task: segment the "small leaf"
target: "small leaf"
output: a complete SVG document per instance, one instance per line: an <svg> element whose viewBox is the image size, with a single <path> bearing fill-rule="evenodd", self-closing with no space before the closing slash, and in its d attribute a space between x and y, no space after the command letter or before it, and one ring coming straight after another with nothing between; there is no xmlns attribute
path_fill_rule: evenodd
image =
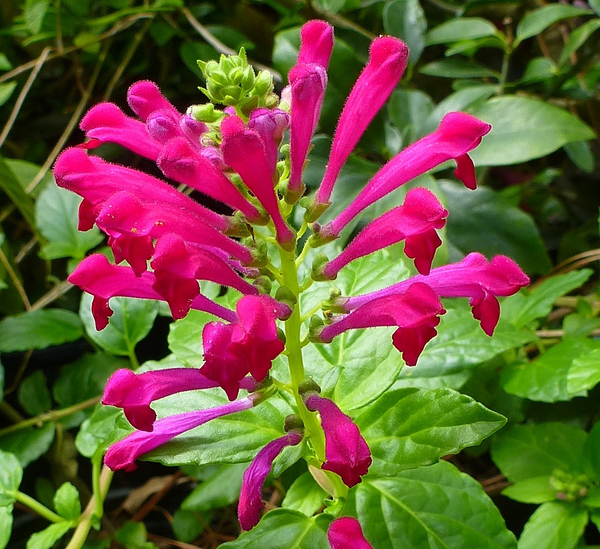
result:
<svg viewBox="0 0 600 549"><path fill-rule="evenodd" d="M3 549L7 546L11 536L13 520L13 509L12 505L5 505L0 507L0 549ZM0 494L0 498L2 497Z"/></svg>
<svg viewBox="0 0 600 549"><path fill-rule="evenodd" d="M40 32L46 13L50 4L50 0L26 0L24 10L25 21L28 29L34 35Z"/></svg>
<svg viewBox="0 0 600 549"><path fill-rule="evenodd" d="M24 379L19 387L18 394L19 402L25 411L31 416L35 416L48 411L52 408L52 400L47 385L46 377L41 370L37 370L31 375Z"/></svg>
<svg viewBox="0 0 600 549"><path fill-rule="evenodd" d="M569 39L562 52L559 61L559 66L564 67L570 59L571 55L577 51L590 37L594 33L600 28L600 19L595 18L581 25L570 33Z"/></svg>
<svg viewBox="0 0 600 549"><path fill-rule="evenodd" d="M588 520L588 514L586 510L571 504L558 502L544 504L537 509L526 524L519 540L519 549L574 549L583 533Z"/></svg>
<svg viewBox="0 0 600 549"><path fill-rule="evenodd" d="M515 483L502 491L502 495L523 503L531 503L538 504L556 500L557 490L550 485L550 476L541 476L526 479Z"/></svg>
<svg viewBox="0 0 600 549"><path fill-rule="evenodd" d="M32 349L43 349L50 346L75 341L82 337L83 331L79 317L71 311L59 309L41 309L6 318L0 322L0 352L26 351Z"/></svg>
<svg viewBox="0 0 600 549"><path fill-rule="evenodd" d="M591 478L597 481L600 480L600 422L596 422L588 434L584 445L582 459L583 457L584 472Z"/></svg>
<svg viewBox="0 0 600 549"><path fill-rule="evenodd" d="M492 36L498 34L496 27L486 19L475 17L463 17L448 21L436 27L427 33L426 40L426 45L444 44L449 43Z"/></svg>
<svg viewBox="0 0 600 549"><path fill-rule="evenodd" d="M4 506L11 505L15 500L12 494L18 491L23 475L23 469L17 458L14 454L0 450L0 506Z"/></svg>
<svg viewBox="0 0 600 549"><path fill-rule="evenodd" d="M448 389L431 390L408 388L386 393L356 418L355 422L359 427L371 450L373 462L369 473L390 476L396 474L402 470L434 463L444 455L457 453L463 448L480 444L483 440L502 427L507 422L504 417L486 408L469 397Z"/></svg>
<svg viewBox="0 0 600 549"><path fill-rule="evenodd" d="M53 422L46 422L40 427L31 427L7 434L0 438L0 448L5 451L13 453L18 459L23 467L36 460L48 451L54 439L55 433L55 426Z"/></svg>
<svg viewBox="0 0 600 549"><path fill-rule="evenodd" d="M581 141L568 143L563 147L569 157L578 168L587 173L592 173L595 166L595 158L588 141Z"/></svg>
<svg viewBox="0 0 600 549"><path fill-rule="evenodd" d="M460 57L453 57L451 58L434 61L426 65L419 69L420 73L430 76L449 78L476 78L485 77L500 78L498 73L476 62Z"/></svg>
<svg viewBox="0 0 600 549"><path fill-rule="evenodd" d="M190 511L202 512L227 506L238 500L242 482L242 477L249 464L247 463L237 463L220 465L215 474L206 479L191 492L181 504L181 510Z"/></svg>
<svg viewBox="0 0 600 549"><path fill-rule="evenodd" d="M123 414L122 410L116 408L98 405L89 418L84 421L75 439L75 444L78 451L84 456L90 458L94 456L97 452L105 448L109 439L115 430L115 425L117 421Z"/></svg>
<svg viewBox="0 0 600 549"><path fill-rule="evenodd" d="M288 490L284 499L281 504L282 508L298 511L310 517L316 513L323 505L324 500L329 496L317 483L311 474L307 471L295 479Z"/></svg>
<svg viewBox="0 0 600 549"><path fill-rule="evenodd" d="M427 21L419 0L394 0L385 4L383 15L383 20L384 28L386 33L399 38L403 40L409 48L409 63L414 66L419 59L425 46L425 39L424 34L427 28Z"/></svg>
<svg viewBox="0 0 600 549"><path fill-rule="evenodd" d="M8 58L4 53L0 53L0 71L5 71L10 70L14 67Z"/></svg>
<svg viewBox="0 0 600 549"><path fill-rule="evenodd" d="M81 505L78 490L70 482L64 482L55 493L53 501L56 512L67 520L73 522L77 520L81 513Z"/></svg>
<svg viewBox="0 0 600 549"><path fill-rule="evenodd" d="M31 227L35 227L34 216L34 203L31 197L25 191L19 180L15 174L11 169L7 161L0 157L0 188L5 192L12 202L17 208L23 217Z"/></svg>
<svg viewBox="0 0 600 549"><path fill-rule="evenodd" d="M172 528L177 540L187 543L191 542L197 538L204 529L203 521L199 518L198 513L191 511L187 511L179 509L173 514Z"/></svg>
<svg viewBox="0 0 600 549"><path fill-rule="evenodd" d="M5 104L10 98L17 85L17 81L10 81L12 82L0 83L0 106Z"/></svg>
<svg viewBox="0 0 600 549"><path fill-rule="evenodd" d="M537 35L554 23L563 19L585 15L593 14L592 10L587 10L568 5L560 4L550 4L534 10L521 19L517 27L514 48L522 41L526 39Z"/></svg>

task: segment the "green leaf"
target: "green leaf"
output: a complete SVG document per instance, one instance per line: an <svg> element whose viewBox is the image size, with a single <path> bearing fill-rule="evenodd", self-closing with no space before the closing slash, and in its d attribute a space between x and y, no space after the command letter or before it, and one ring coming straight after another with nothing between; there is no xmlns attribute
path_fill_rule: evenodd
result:
<svg viewBox="0 0 600 549"><path fill-rule="evenodd" d="M578 8L573 6L561 4L551 4L534 10L521 19L516 30L516 39L514 44L514 48L522 41L526 39L537 35L550 26L558 21L563 19L585 15L593 14L593 11Z"/></svg>
<svg viewBox="0 0 600 549"><path fill-rule="evenodd" d="M35 211L36 225L47 242L43 244L40 254L43 259L54 259L66 257L81 259L85 256L86 252L103 241L103 236L97 227L85 232L78 231L78 210L82 199L74 193L54 185L48 185L40 194L36 202Z"/></svg>
<svg viewBox="0 0 600 549"><path fill-rule="evenodd" d="M585 396L588 390L594 387L600 380L597 361L600 353L600 341L589 339L574 339L566 338L529 363L518 362L507 366L502 374L502 385L505 391L510 394L536 401L547 402L568 401L577 396Z"/></svg>
<svg viewBox="0 0 600 549"><path fill-rule="evenodd" d="M440 185L446 199L446 207L449 212L447 227L447 236L458 249L465 254L476 251L490 257L497 254L506 255L514 259L527 273L544 274L550 270L551 264L535 223L530 216L512 205L501 196L488 188L481 187L473 191L466 189L463 185L444 181Z"/></svg>
<svg viewBox="0 0 600 549"><path fill-rule="evenodd" d="M19 180L10 167L7 161L0 157L0 189L4 191L29 225L31 227L35 227L34 212L34 203L30 196L25 191Z"/></svg>
<svg viewBox="0 0 600 549"><path fill-rule="evenodd" d="M172 528L177 540L182 541L186 543L194 541L204 529L204 525L196 512L179 509L173 514Z"/></svg>
<svg viewBox="0 0 600 549"><path fill-rule="evenodd" d="M181 504L181 510L190 511L202 512L227 506L233 503L239 499L243 473L248 467L249 463L221 464L216 472L211 476L205 480L190 493Z"/></svg>
<svg viewBox="0 0 600 549"><path fill-rule="evenodd" d="M46 422L40 427L32 427L4 435L0 439L0 448L17 456L22 466L25 467L30 463L36 460L48 451L54 439L55 433L55 425L51 422Z"/></svg>
<svg viewBox="0 0 600 549"><path fill-rule="evenodd" d="M493 98L484 104L471 110L471 114L491 124L493 129L470 155L477 166L511 165L542 157L547 155L570 142L579 141L586 141L595 137L594 131L568 111L540 100L527 97L506 95L501 97Z"/></svg>
<svg viewBox="0 0 600 549"><path fill-rule="evenodd" d="M434 107L432 99L426 94L419 90L408 89L406 90L395 90L392 94L388 102L388 114L392 122L401 133L404 146L410 144L423 135L422 127L424 122L430 115Z"/></svg>
<svg viewBox="0 0 600 549"><path fill-rule="evenodd" d="M469 397L448 389L429 390L413 388L407 388L386 393L354 420L359 427L371 450L373 462L369 472L373 474L392 476L406 469L434 463L446 454L455 454L465 447L478 445L486 438L503 426L507 422L504 417L486 408Z"/></svg>
<svg viewBox="0 0 600 549"><path fill-rule="evenodd" d="M537 509L526 524L519 540L519 549L573 549L577 544L583 533L588 520L588 515L587 511L572 504L557 502L543 504Z"/></svg>
<svg viewBox="0 0 600 549"><path fill-rule="evenodd" d="M556 468L569 473L581 473L581 455L586 437L585 432L576 426L553 422L539 424L515 425L510 428L502 430L492 441L491 455L494 462L505 476L512 482L517 482L542 476L551 476Z"/></svg>
<svg viewBox="0 0 600 549"><path fill-rule="evenodd" d="M75 439L75 444L78 451L84 456L90 458L94 456L97 452L105 448L111 436L115 430L115 425L118 418L122 417L123 413L121 409L98 405L89 418L84 421Z"/></svg>
<svg viewBox="0 0 600 549"><path fill-rule="evenodd" d="M425 46L425 39L424 34L427 28L427 21L419 0L394 0L385 4L383 15L383 24L386 33L400 38L406 43L409 48L409 63L414 66L419 59Z"/></svg>
<svg viewBox="0 0 600 549"><path fill-rule="evenodd" d="M17 458L14 454L0 450L0 506L5 506L12 505L16 499L11 495L17 492L21 483L23 475L23 469Z"/></svg>
<svg viewBox="0 0 600 549"><path fill-rule="evenodd" d="M26 0L24 10L24 16L27 27L31 33L35 35L40 32L44 18L50 4L50 0Z"/></svg>
<svg viewBox="0 0 600 549"><path fill-rule="evenodd" d="M128 298L111 298L110 306L114 313L110 318L109 325L101 331L97 331L91 311L92 296L84 292L81 299L80 315L88 336L98 345L107 352L117 355L129 355L133 354L136 344L147 336L151 329L158 312L158 305L156 301Z"/></svg>
<svg viewBox="0 0 600 549"><path fill-rule="evenodd" d="M14 67L8 58L4 53L0 53L0 71L5 71L10 70Z"/></svg>
<svg viewBox="0 0 600 549"><path fill-rule="evenodd" d="M506 496L514 500L524 503L531 503L538 504L556 500L557 490L550 485L550 476L541 476L526 479L515 483L502 491L502 495Z"/></svg>
<svg viewBox="0 0 600 549"><path fill-rule="evenodd" d="M47 385L46 377L41 370L38 370L23 380L18 391L18 399L20 404L29 415L35 416L48 411L52 408L52 400Z"/></svg>
<svg viewBox="0 0 600 549"><path fill-rule="evenodd" d="M0 84L0 106L5 104L10 98L17 85L17 81L13 81L9 82Z"/></svg>
<svg viewBox="0 0 600 549"><path fill-rule="evenodd" d="M589 38L594 32L600 28L600 19L596 18L585 23L576 28L570 33L568 41L561 53L559 61L559 66L564 67L570 59L571 55L577 51Z"/></svg>
<svg viewBox="0 0 600 549"><path fill-rule="evenodd" d="M309 517L316 513L323 505L324 501L329 495L320 487L311 474L307 471L295 479L288 490L284 499L281 504L282 508L298 511Z"/></svg>
<svg viewBox="0 0 600 549"><path fill-rule="evenodd" d="M129 549L145 549L147 541L147 531L144 522L128 521L115 533L116 540Z"/></svg>
<svg viewBox="0 0 600 549"><path fill-rule="evenodd" d="M29 539L26 545L26 549L49 549L53 547L55 543L67 533L71 527L70 523L66 521L57 523L51 525L45 529L32 535Z"/></svg>
<svg viewBox="0 0 600 549"><path fill-rule="evenodd" d="M214 316L201 311L192 310L183 318L170 324L168 338L169 348L180 362L188 367L199 368L204 364L202 340L200 336L205 325L214 320Z"/></svg>
<svg viewBox="0 0 600 549"><path fill-rule="evenodd" d="M70 482L64 482L56 492L53 499L54 507L57 513L69 521L76 521L79 517L81 513L81 505L78 490Z"/></svg>
<svg viewBox="0 0 600 549"><path fill-rule="evenodd" d="M6 506L0 506L0 549L3 549L7 546L11 536L13 520L13 509L11 504Z"/></svg>
<svg viewBox="0 0 600 549"><path fill-rule="evenodd" d="M490 77L499 79L500 74L476 62L460 57L453 57L445 59L436 60L420 68L418 72L430 76L448 78L471 78Z"/></svg>
<svg viewBox="0 0 600 549"><path fill-rule="evenodd" d="M5 318L0 323L0 352L26 351L32 349L43 349L50 346L75 341L82 337L83 333L80 318L71 311L59 309L41 309Z"/></svg>
<svg viewBox="0 0 600 549"><path fill-rule="evenodd" d="M584 445L582 457L584 468L584 472L592 479L597 481L600 480L600 422L596 422L588 434Z"/></svg>
<svg viewBox="0 0 600 549"><path fill-rule="evenodd" d="M254 549L261 547L272 549L330 549L326 535L326 531L329 525L331 518L323 514L308 518L301 512L284 509L276 509L267 513L256 527L249 531L242 533L237 540L220 545L221 549Z"/></svg>
<svg viewBox="0 0 600 549"><path fill-rule="evenodd" d="M590 268L553 276L545 280L530 291L524 290L508 298L503 301L503 318L519 327L525 326L535 319L544 318L550 313L557 298L567 294L587 281L593 272Z"/></svg>
<svg viewBox="0 0 600 549"><path fill-rule="evenodd" d="M451 20L439 25L427 33L426 40L426 45L444 44L449 43L492 36L498 34L496 27L489 21L485 19L476 17L464 17Z"/></svg>
<svg viewBox="0 0 600 549"><path fill-rule="evenodd" d="M590 146L589 142L581 141L568 143L563 147L569 157L577 167L587 173L592 173L595 167L595 158Z"/></svg>
<svg viewBox="0 0 600 549"><path fill-rule="evenodd" d="M366 477L355 489L355 505L365 536L374 547L400 549L462 549L468 548L487 549L516 549L516 541L513 534L507 530L499 511L484 492L480 484L469 476L460 472L451 464L442 461L432 466L403 471L393 478L385 479L373 479Z"/></svg>
<svg viewBox="0 0 600 549"><path fill-rule="evenodd" d="M33 163L16 159L5 159L6 163L17 179L23 189L27 189L30 184L38 175L42 167ZM51 172L46 172L40 181L40 182L31 192L31 196L37 197L41 191L49 185L54 183L54 179ZM34 209L32 203L32 213Z"/></svg>

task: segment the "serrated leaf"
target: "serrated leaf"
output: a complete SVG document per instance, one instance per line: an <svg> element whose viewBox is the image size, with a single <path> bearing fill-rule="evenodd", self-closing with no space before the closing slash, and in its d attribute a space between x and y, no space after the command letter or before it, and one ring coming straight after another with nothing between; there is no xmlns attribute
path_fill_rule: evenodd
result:
<svg viewBox="0 0 600 549"><path fill-rule="evenodd" d="M17 458L14 454L0 450L0 506L12 505L16 499L11 495L18 491L23 475L23 469Z"/></svg>
<svg viewBox="0 0 600 549"><path fill-rule="evenodd" d="M404 471L396 477L387 479L372 479L367 477L356 487L354 504L366 538L376 549L463 549L467 547L481 549L516 549L516 541L513 534L507 530L500 513L478 483L468 475L461 473L452 465L442 461L435 465Z"/></svg>
<svg viewBox="0 0 600 549"><path fill-rule="evenodd" d="M556 468L569 473L581 473L581 455L586 437L585 432L580 428L570 425L554 422L538 424L516 425L502 431L493 439L491 453L493 461L510 481L515 482L542 476L551 476Z"/></svg>
<svg viewBox="0 0 600 549"><path fill-rule="evenodd" d="M515 483L502 491L502 495L506 496L514 500L524 503L531 503L538 504L556 500L557 490L550 485L550 476L541 476L526 479Z"/></svg>
<svg viewBox="0 0 600 549"><path fill-rule="evenodd" d="M26 549L49 549L61 538L68 532L71 526L69 522L66 521L57 523L51 525L45 529L32 535L29 539L26 545Z"/></svg>
<svg viewBox="0 0 600 549"><path fill-rule="evenodd" d="M524 290L508 298L503 301L503 318L519 327L525 326L535 319L546 317L551 311L554 303L557 298L567 294L587 281L593 272L590 268L553 276L545 280L530 291Z"/></svg>
<svg viewBox="0 0 600 549"><path fill-rule="evenodd" d="M481 187L472 191L452 182L444 181L440 185L446 199L446 207L449 212L447 227L447 235L453 245L465 254L476 251L490 257L499 254L506 255L514 259L527 273L544 274L550 270L551 266L545 247L532 217L513 206L501 196L490 189Z"/></svg>
<svg viewBox="0 0 600 549"><path fill-rule="evenodd" d="M78 490L70 482L64 482L56 492L53 499L54 507L57 513L68 521L76 521L79 517L81 513L81 505Z"/></svg>
<svg viewBox="0 0 600 549"><path fill-rule="evenodd" d="M36 460L48 451L54 439L55 433L55 426L53 422L46 422L40 427L31 427L10 433L0 437L0 448L5 451L13 453L18 459L23 467Z"/></svg>
<svg viewBox="0 0 600 549"><path fill-rule="evenodd" d="M41 370L37 370L32 374L24 379L19 387L18 394L19 403L30 416L35 416L48 411L52 408L52 401L50 393L48 389L45 375Z"/></svg>
<svg viewBox="0 0 600 549"><path fill-rule="evenodd" d="M386 33L401 39L406 43L409 48L409 63L414 66L419 59L425 46L425 32L427 28L427 21L422 8L418 0L394 0L391 2L387 2L384 8L383 15L383 24Z"/></svg>
<svg viewBox="0 0 600 549"><path fill-rule="evenodd" d="M181 510L190 511L202 512L227 506L233 503L239 499L243 473L249 465L248 463L236 463L220 465L216 472L210 477L206 479L191 492L184 500L181 505Z"/></svg>
<svg viewBox="0 0 600 549"><path fill-rule="evenodd" d="M497 35L497 29L491 22L485 19L476 17L463 17L448 21L439 25L427 33L426 38L426 45L443 44Z"/></svg>
<svg viewBox="0 0 600 549"><path fill-rule="evenodd" d="M300 512L284 509L276 509L267 513L255 528L247 532L242 533L237 540L220 545L221 549L254 549L261 547L272 549L330 549L326 534L331 518L323 514L309 518Z"/></svg>
<svg viewBox="0 0 600 549"><path fill-rule="evenodd" d="M3 549L7 546L11 536L13 520L13 509L12 505L7 505L5 506L0 506L0 549Z"/></svg>
<svg viewBox="0 0 600 549"><path fill-rule="evenodd" d="M92 295L83 293L80 308L80 315L87 333L90 338L105 351L117 355L128 355L132 354L138 342L148 335L158 313L158 305L156 301L128 298L111 298L110 306L114 313L110 318L108 326L101 331L97 331L91 311Z"/></svg>
<svg viewBox="0 0 600 549"><path fill-rule="evenodd" d="M282 508L298 511L309 517L316 513L323 505L323 502L329 495L320 487L311 474L307 471L295 479L286 493L285 497L281 504Z"/></svg>
<svg viewBox="0 0 600 549"><path fill-rule="evenodd" d="M585 396L587 391L595 386L599 379L598 373L597 352L590 361L586 357L600 348L600 341L589 339L565 339L560 342L529 363L516 362L507 366L502 373L502 385L505 391L510 394L536 401L547 402L567 401L577 396Z"/></svg>
<svg viewBox="0 0 600 549"><path fill-rule="evenodd" d="M0 352L26 351L32 349L43 349L50 346L75 341L82 337L83 333L81 322L78 316L71 311L59 309L40 309L6 318L0 322Z"/></svg>
<svg viewBox="0 0 600 549"><path fill-rule="evenodd" d="M540 33L551 25L563 19L585 15L593 14L593 10L586 10L569 5L559 4L550 4L532 11L522 18L517 27L516 32L515 48L521 41L534 36Z"/></svg>
<svg viewBox="0 0 600 549"><path fill-rule="evenodd" d="M354 420L359 427L371 450L373 461L369 472L378 475L394 475L405 469L432 464L444 455L457 453L465 447L477 445L504 425L507 421L504 417L486 408L469 397L448 389L429 390L413 388L407 388L386 393Z"/></svg>
<svg viewBox="0 0 600 549"><path fill-rule="evenodd" d="M485 104L471 110L471 114L492 125L492 131L484 138L482 142L470 155L477 166L486 166L511 165L546 156L569 142L593 140L595 135L592 129L567 110L555 106L541 100L520 96L505 95L488 100Z"/></svg>
<svg viewBox="0 0 600 549"><path fill-rule="evenodd" d="M583 533L588 520L588 514L586 510L571 504L559 502L542 504L534 513L526 524L519 540L519 549L573 549L577 544Z"/></svg>

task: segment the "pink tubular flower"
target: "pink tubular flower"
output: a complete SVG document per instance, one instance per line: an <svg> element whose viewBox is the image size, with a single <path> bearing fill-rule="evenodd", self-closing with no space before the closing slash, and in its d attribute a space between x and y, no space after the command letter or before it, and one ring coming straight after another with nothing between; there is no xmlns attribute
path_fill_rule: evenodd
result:
<svg viewBox="0 0 600 549"><path fill-rule="evenodd" d="M212 420L226 415L250 409L255 405L255 401L261 396L257 392L239 400L211 409L188 412L160 419L155 422L153 431L149 432L143 431L136 431L111 446L105 456L104 461L107 466L114 471L122 469L126 471L131 471L137 468L135 462L138 458L164 444L177 436Z"/></svg>
<svg viewBox="0 0 600 549"><path fill-rule="evenodd" d="M246 128L243 121L238 116L228 116L221 122L222 142L221 148L225 163L235 170L240 176L244 183L260 202L273 221L276 230L278 242L282 245L293 245L296 237L282 217L274 188L274 175L271 171L265 146L258 132Z"/></svg>
<svg viewBox="0 0 600 549"><path fill-rule="evenodd" d="M273 175L276 171L276 167L279 151L279 146L281 143L285 129L289 126L290 117L285 111L278 109L272 109L260 108L252 111L248 122L248 128L257 132L263 141L270 171Z"/></svg>
<svg viewBox="0 0 600 549"><path fill-rule="evenodd" d="M304 24L300 32L301 43L297 62L300 64L317 64L327 69L334 45L333 28L327 22L320 20L312 20Z"/></svg>
<svg viewBox="0 0 600 549"><path fill-rule="evenodd" d="M420 275L372 293L340 300L339 302L346 311L357 310L369 303L384 297L403 292L411 285L418 283L425 283L441 297L468 297L473 310L473 316L481 322L482 330L491 337L499 319L500 309L496 296L510 296L529 283L529 279L512 259L505 256L496 256L489 262L480 253L470 253L461 262L433 269L427 277Z"/></svg>
<svg viewBox="0 0 600 549"><path fill-rule="evenodd" d="M250 530L259 523L261 510L264 506L261 496L261 492L262 486L271 469L272 463L285 447L297 445L303 438L302 433L292 430L285 435L268 443L257 455L244 473L239 502L238 507L238 517L242 530Z"/></svg>
<svg viewBox="0 0 600 549"><path fill-rule="evenodd" d="M467 153L477 147L482 139L491 129L490 125L464 113L453 112L448 114L442 119L438 130L414 143L402 151L379 170L349 206L322 229L332 234L338 234L357 215L370 205L407 182L448 160L454 159L457 164L456 176L470 189L474 189L476 185L474 166Z"/></svg>
<svg viewBox="0 0 600 549"><path fill-rule="evenodd" d="M388 98L396 86L405 70L408 57L408 47L401 41L389 35L375 39L371 44L369 61L354 86L347 100L341 115L334 135L330 157L324 177L315 197L315 206L328 204L335 182L344 163L369 124Z"/></svg>
<svg viewBox="0 0 600 549"><path fill-rule="evenodd" d="M180 115L173 105L164 97L155 82L147 81L139 81L130 86L127 95L127 101L131 109L144 123L152 113L158 110L163 110L170 113L172 118L178 118Z"/></svg>
<svg viewBox="0 0 600 549"><path fill-rule="evenodd" d="M401 241L405 239L405 251L407 256L413 258L419 272L425 275L429 273L435 251L441 243L440 239L435 230L443 228L448 212L442 206L432 192L422 188L414 188L407 193L404 204L379 217L365 227L357 237L353 239L340 255L325 266L323 273L326 278L334 279L339 271L350 262ZM321 231L318 236L322 238L331 236Z"/></svg>
<svg viewBox="0 0 600 549"><path fill-rule="evenodd" d="M331 549L373 549L372 545L364 537L359 521L351 517L340 517L332 522L328 530L327 535Z"/></svg>
<svg viewBox="0 0 600 549"><path fill-rule="evenodd" d="M414 366L426 343L437 334L435 328L439 323L439 315L446 313L443 308L435 291L425 283L415 281L416 278L422 279L427 277L415 277L405 286L393 292L375 296L376 292L370 294L372 299L365 299L363 303L350 313L335 320L329 325L325 326L318 335L319 339L326 343L331 342L333 338L347 330L383 326L398 326L392 337L394 346L401 352L407 365ZM349 298L344 303L344 308L348 310L347 305L353 298Z"/></svg>
<svg viewBox="0 0 600 549"><path fill-rule="evenodd" d="M309 411L319 411L326 444L325 452L326 459L321 468L330 471L339 475L349 488L361 482L361 476L366 474L372 461L369 447L350 417L344 414L334 402L326 398L320 397L316 392L309 392L304 395L304 402Z"/></svg>

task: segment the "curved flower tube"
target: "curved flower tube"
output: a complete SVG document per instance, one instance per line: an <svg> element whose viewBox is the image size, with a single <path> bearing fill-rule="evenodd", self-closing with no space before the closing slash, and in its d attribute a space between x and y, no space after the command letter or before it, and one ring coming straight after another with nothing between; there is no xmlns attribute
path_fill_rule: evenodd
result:
<svg viewBox="0 0 600 549"><path fill-rule="evenodd" d="M341 517L334 520L329 527L327 534L328 539L331 549L373 549L372 545L365 539L361 526L358 520L351 517Z"/></svg>
<svg viewBox="0 0 600 549"><path fill-rule="evenodd" d="M155 83L147 80L139 81L131 85L127 93L127 101L130 108L142 121L146 122L149 116L154 112L158 110L163 110L170 113L171 117L176 119L181 116L175 107L164 97Z"/></svg>
<svg viewBox="0 0 600 549"><path fill-rule="evenodd" d="M300 32L300 37L301 43L298 56L297 64L316 64L327 69L334 46L333 27L324 21L320 20L311 20L303 25Z"/></svg>

